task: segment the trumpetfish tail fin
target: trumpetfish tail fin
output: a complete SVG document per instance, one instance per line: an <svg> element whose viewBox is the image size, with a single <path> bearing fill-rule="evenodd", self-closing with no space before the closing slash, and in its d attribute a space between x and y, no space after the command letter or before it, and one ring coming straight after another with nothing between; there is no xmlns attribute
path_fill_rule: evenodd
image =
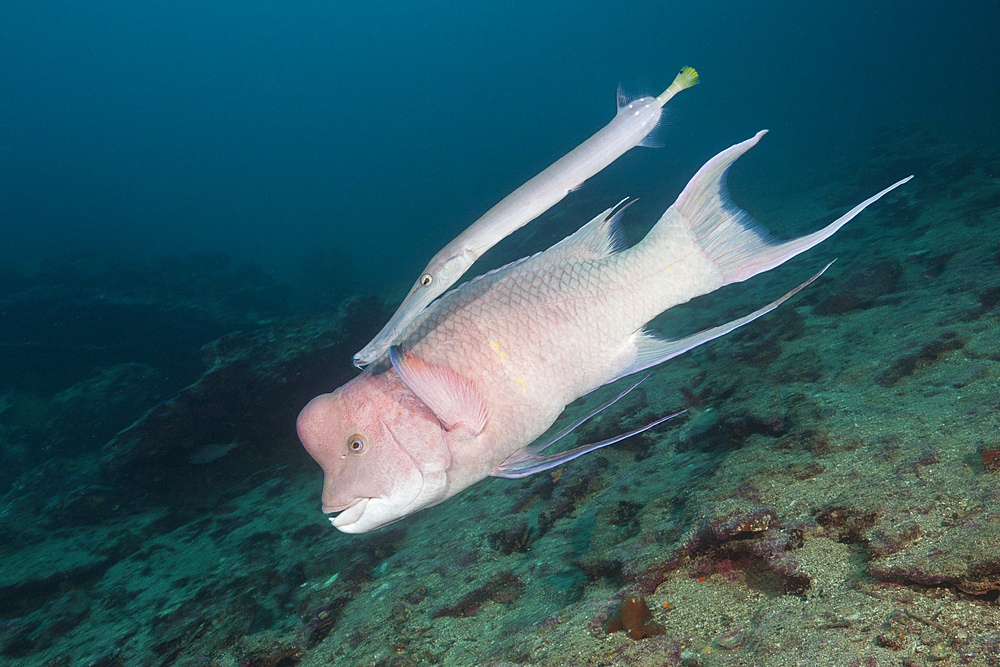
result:
<svg viewBox="0 0 1000 667"><path fill-rule="evenodd" d="M695 85L699 82L699 75L693 67L684 66L667 89L653 100L653 103L662 107L675 95L679 92ZM664 130L668 116L664 111L660 116L655 127L637 144L641 147L660 148L665 145L664 136ZM624 105L620 86L619 91L619 109Z"/></svg>
<svg viewBox="0 0 1000 667"><path fill-rule="evenodd" d="M684 89L689 88L695 85L699 82L699 76L696 70L688 65L682 68L668 88L655 99L661 107L667 103L674 95Z"/></svg>

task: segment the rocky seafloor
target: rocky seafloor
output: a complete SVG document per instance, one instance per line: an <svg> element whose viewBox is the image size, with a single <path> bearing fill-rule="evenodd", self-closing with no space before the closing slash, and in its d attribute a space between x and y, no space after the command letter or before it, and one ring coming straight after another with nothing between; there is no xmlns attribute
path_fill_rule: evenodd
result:
<svg viewBox="0 0 1000 667"><path fill-rule="evenodd" d="M686 333L742 315L773 299L836 255L841 261L799 297L747 328L665 365L612 408L578 429L576 443L595 441L685 407L688 413L639 436L524 480L488 479L447 502L368 535L341 535L319 512L320 473L294 437L294 416L310 397L352 378L350 359L392 310L372 298L352 298L323 316L295 316L279 285L203 256L123 279L124 267L56 268L4 275L0 309L21 323L0 342L5 360L0 416L5 490L0 527L0 664L15 666L309 667L318 665L775 666L999 665L1000 645L1000 153L952 145L922 130L887 135L862 164L794 197L754 203L764 223L788 236L815 228L848 206L912 171L917 178L803 258L738 288L728 288L670 312L665 326ZM607 632L622 599L642 593L661 632ZM576 417L612 394L608 387L569 407L565 419Z"/></svg>

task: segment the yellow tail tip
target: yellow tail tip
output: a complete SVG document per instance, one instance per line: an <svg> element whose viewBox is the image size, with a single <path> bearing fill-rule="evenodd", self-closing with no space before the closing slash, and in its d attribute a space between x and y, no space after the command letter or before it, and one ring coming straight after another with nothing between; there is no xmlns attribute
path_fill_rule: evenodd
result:
<svg viewBox="0 0 1000 667"><path fill-rule="evenodd" d="M677 92L693 86L697 84L699 80L699 76L696 70L691 67L685 66L679 72L669 87L660 95L656 98L661 107L668 102Z"/></svg>
<svg viewBox="0 0 1000 667"><path fill-rule="evenodd" d="M695 85L699 82L699 76L697 72L693 67L685 66L680 71L674 81L676 83L683 89L691 87Z"/></svg>

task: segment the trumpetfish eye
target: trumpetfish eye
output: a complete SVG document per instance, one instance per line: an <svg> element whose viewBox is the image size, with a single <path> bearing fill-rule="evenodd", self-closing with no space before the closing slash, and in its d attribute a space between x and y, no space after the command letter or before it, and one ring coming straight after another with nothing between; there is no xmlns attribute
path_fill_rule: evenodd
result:
<svg viewBox="0 0 1000 667"><path fill-rule="evenodd" d="M354 434L348 438L348 447L352 453L359 454L365 449L365 440L363 436L359 434Z"/></svg>
<svg viewBox="0 0 1000 667"><path fill-rule="evenodd" d="M433 282L433 277L428 273L421 276L420 280L420 284L425 287L429 286Z"/></svg>

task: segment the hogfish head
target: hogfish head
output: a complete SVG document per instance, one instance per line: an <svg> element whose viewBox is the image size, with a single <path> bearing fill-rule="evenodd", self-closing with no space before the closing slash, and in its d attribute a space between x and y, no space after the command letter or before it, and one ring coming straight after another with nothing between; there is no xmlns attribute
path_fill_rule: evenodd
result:
<svg viewBox="0 0 1000 667"><path fill-rule="evenodd" d="M451 458L441 423L402 383L393 371L377 375L366 372L334 392L316 397L303 408L297 420L298 435L303 445L325 472L321 506L325 513L340 512L330 520L339 530L349 533L361 533L383 526L444 499Z"/></svg>

